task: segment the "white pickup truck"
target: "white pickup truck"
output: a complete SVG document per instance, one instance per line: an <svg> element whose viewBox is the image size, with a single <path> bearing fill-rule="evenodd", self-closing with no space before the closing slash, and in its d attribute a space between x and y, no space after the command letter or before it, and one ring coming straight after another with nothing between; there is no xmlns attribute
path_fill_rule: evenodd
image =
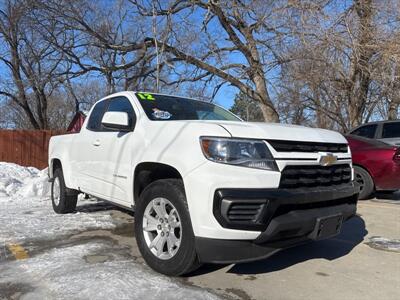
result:
<svg viewBox="0 0 400 300"><path fill-rule="evenodd" d="M52 137L49 147L49 174L53 207L56 213L69 213L75 211L78 193L85 193L135 211L135 234L140 251L148 265L157 271L169 275L181 275L194 270L202 263L234 263L250 261L267 257L280 250L306 241L324 239L338 234L344 221L355 215L359 189L353 183L351 154L345 138L340 134L332 131L288 125L261 123L247 123L219 106L191 99L148 93L121 92L108 96L95 104L79 133Z"/></svg>

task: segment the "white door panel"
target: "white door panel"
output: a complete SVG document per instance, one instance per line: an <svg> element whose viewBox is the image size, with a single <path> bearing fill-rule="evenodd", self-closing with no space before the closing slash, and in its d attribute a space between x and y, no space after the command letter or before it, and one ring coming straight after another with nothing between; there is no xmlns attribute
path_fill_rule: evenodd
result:
<svg viewBox="0 0 400 300"><path fill-rule="evenodd" d="M102 194L106 195L108 198L125 202L130 202L127 196L129 183L128 182L130 177L132 156L131 155L130 139L134 132L102 132L100 138L101 145L99 146L100 152L99 150L100 160L103 162L98 175L103 184L102 190Z"/></svg>
<svg viewBox="0 0 400 300"><path fill-rule="evenodd" d="M77 187L82 191L93 194L95 193L104 195L104 181L101 175L101 167L103 163L101 155L101 144L100 137L102 132L98 131L100 127L101 118L108 103L104 100L97 103L89 114L89 121L84 123L87 126L82 128L78 136L78 137L72 145L71 154L72 165L74 170L74 179Z"/></svg>
<svg viewBox="0 0 400 300"><path fill-rule="evenodd" d="M99 135L102 133L86 130L81 131L81 137L74 146L73 150L75 161L76 176L77 186L83 191L90 193L96 192L104 195L104 180L101 175L101 171L104 161L102 160L101 149L100 145L94 145L95 141L99 141Z"/></svg>
<svg viewBox="0 0 400 300"><path fill-rule="evenodd" d="M102 193L109 199L120 203L129 204L131 201L131 197L132 192L130 188L131 184L132 160L132 142L136 133L133 131L124 131L112 130L103 126L101 131L98 135L94 143L99 150L99 159L102 163L100 167L97 175L103 183L101 189ZM130 126L132 129L136 118L134 112L131 102L125 97L108 98L109 104L106 111L113 112L123 112L127 113Z"/></svg>
<svg viewBox="0 0 400 300"><path fill-rule="evenodd" d="M117 97L98 102L90 114L87 128L82 128L78 138L71 151L74 168L76 170L75 175L76 184L83 192L130 207L132 195L132 146L135 136L135 131L130 131L124 132L110 129L105 127L101 124L101 119L105 111L118 111L119 108L128 110L130 114L130 125L134 124L135 116L131 103L126 97ZM93 113L93 119L97 122L91 122ZM103 102L98 108L95 107Z"/></svg>

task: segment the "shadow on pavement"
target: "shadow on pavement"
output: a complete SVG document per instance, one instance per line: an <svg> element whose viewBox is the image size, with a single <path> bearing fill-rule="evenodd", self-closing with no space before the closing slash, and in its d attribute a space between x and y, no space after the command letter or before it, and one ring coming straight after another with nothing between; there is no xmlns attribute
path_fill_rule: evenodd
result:
<svg viewBox="0 0 400 300"><path fill-rule="evenodd" d="M92 202L79 205L79 201L76 208L76 212L92 213L94 212L110 210L116 210L129 214L133 216L134 214L133 212L125 208L120 207L103 200L92 200L90 201Z"/></svg>
<svg viewBox="0 0 400 300"><path fill-rule="evenodd" d="M237 274L245 274L247 275L273 272L285 269L302 262L314 259L321 259L334 260L346 255L351 252L354 247L361 243L368 232L366 229L364 220L360 216L356 216L343 224L342 233L333 238L316 242L312 242L299 246L284 250L264 260L247 263L233 265L227 272ZM225 265L211 265L207 264L202 267L189 276L195 276L212 272L227 266Z"/></svg>
<svg viewBox="0 0 400 300"><path fill-rule="evenodd" d="M273 272L278 271L308 260L315 259L321 259L334 260L350 253L354 247L361 243L368 232L366 229L364 220L361 217L357 216L344 223L341 234L334 238L317 242L313 242L300 246L284 250L264 260L251 263L241 264L234 265L227 273L246 274L253 274Z"/></svg>
<svg viewBox="0 0 400 300"><path fill-rule="evenodd" d="M389 192L379 191L381 192L376 192L374 196L378 199L389 200L400 200L400 193L399 191L393 192Z"/></svg>

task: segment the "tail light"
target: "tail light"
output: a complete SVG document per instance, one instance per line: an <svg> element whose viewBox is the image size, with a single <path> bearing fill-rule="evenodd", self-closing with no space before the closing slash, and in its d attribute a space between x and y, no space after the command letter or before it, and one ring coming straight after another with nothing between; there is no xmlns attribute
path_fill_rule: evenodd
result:
<svg viewBox="0 0 400 300"><path fill-rule="evenodd" d="M393 157L393 161L399 164L400 164L400 147L398 147Z"/></svg>

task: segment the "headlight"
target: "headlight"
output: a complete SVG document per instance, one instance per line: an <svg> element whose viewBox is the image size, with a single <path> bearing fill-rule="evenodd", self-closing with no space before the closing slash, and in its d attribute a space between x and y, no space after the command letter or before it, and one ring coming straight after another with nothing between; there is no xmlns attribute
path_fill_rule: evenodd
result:
<svg viewBox="0 0 400 300"><path fill-rule="evenodd" d="M206 158L214 162L234 165L267 170L278 171L277 166L265 142L261 140L254 140L240 139L226 138L202 137L200 139L202 150Z"/></svg>

